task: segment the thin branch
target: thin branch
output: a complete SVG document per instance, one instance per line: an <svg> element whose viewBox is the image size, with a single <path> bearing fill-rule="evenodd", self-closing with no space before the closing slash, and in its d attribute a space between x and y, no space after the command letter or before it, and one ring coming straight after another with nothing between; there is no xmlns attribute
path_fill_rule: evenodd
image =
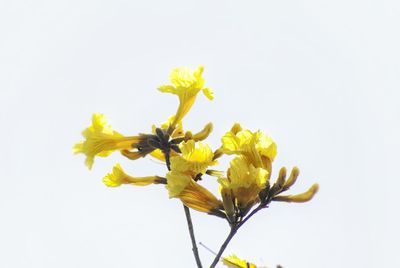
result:
<svg viewBox="0 0 400 268"><path fill-rule="evenodd" d="M267 206L265 206L261 204L256 208L244 219L237 225L238 229L246 222L256 213L260 210L266 207Z"/></svg>
<svg viewBox="0 0 400 268"><path fill-rule="evenodd" d="M210 267L210 268L214 268L218 263L224 251L228 245L229 243L236 233L239 227L237 226L233 226L232 225L231 230L228 236L222 245L215 258L213 262Z"/></svg>
<svg viewBox="0 0 400 268"><path fill-rule="evenodd" d="M241 226L246 222L256 213L260 210L266 207L266 205L264 204L260 204L259 206L252 211L251 212L250 214L241 221L235 225L232 225L230 233L229 232L228 236L222 245L213 262L210 267L210 268L214 268L218 263L220 260L223 253L230 242Z"/></svg>
<svg viewBox="0 0 400 268"><path fill-rule="evenodd" d="M202 268L202 266L200 258L196 241L193 228L193 223L192 223L190 211L188 207L184 205L183 205L185 213L189 231L192 244L192 249L196 262L198 268Z"/></svg>

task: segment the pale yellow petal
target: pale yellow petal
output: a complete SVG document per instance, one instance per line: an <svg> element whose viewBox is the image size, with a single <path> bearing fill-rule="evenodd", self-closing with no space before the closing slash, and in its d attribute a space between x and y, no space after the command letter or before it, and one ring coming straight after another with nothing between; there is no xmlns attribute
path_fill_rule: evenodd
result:
<svg viewBox="0 0 400 268"><path fill-rule="evenodd" d="M180 148L182 155L174 157L171 157L171 169L192 175L196 175L200 173L205 174L209 166L215 166L218 162L213 159L214 154L209 146L200 142L197 143L193 140L188 140L190 141L180 143Z"/></svg>
<svg viewBox="0 0 400 268"><path fill-rule="evenodd" d="M230 166L227 173L227 177L220 177L218 181L221 187L221 193L231 192L231 195L234 200L234 204L244 213L259 200L259 193L266 187L266 183L268 179L268 171L262 168L256 168L249 162L245 156L241 155L236 157L230 162Z"/></svg>
<svg viewBox="0 0 400 268"><path fill-rule="evenodd" d="M163 152L159 149L157 149L150 153L151 156L163 162L165 162L165 156Z"/></svg>
<svg viewBox="0 0 400 268"><path fill-rule="evenodd" d="M173 69L170 75L170 81L177 87L187 88L192 86L196 81L196 78L194 74L190 68L186 67L181 67Z"/></svg>
<svg viewBox="0 0 400 268"><path fill-rule="evenodd" d="M260 131L258 131L259 138L256 144L256 147L260 154L267 157L272 161L275 159L277 152L277 148L276 144L272 138L264 133Z"/></svg>
<svg viewBox="0 0 400 268"><path fill-rule="evenodd" d="M113 168L112 172L107 174L103 179L104 184L109 187L117 187L124 183L125 182L125 178L127 175L124 171L120 165L121 164L116 164Z"/></svg>
<svg viewBox="0 0 400 268"><path fill-rule="evenodd" d="M232 256L223 257L221 261L222 261L223 264L230 268L257 268L257 266L244 260L239 258L235 255L230 255Z"/></svg>
<svg viewBox="0 0 400 268"><path fill-rule="evenodd" d="M240 145L240 141L238 137L232 133L231 132L227 132L222 138L222 151L227 154L233 154L239 152Z"/></svg>
<svg viewBox="0 0 400 268"><path fill-rule="evenodd" d="M169 197L171 198L178 197L184 189L185 189L192 179L191 176L183 174L179 172L175 171L169 171L167 175L167 188L169 193Z"/></svg>
<svg viewBox="0 0 400 268"><path fill-rule="evenodd" d="M158 87L158 90L165 93L170 93L178 95L179 91L174 87L170 85L163 85Z"/></svg>
<svg viewBox="0 0 400 268"><path fill-rule="evenodd" d="M179 124L191 108L200 90L204 90L203 91L207 98L212 99L213 95L212 90L208 88L204 88L205 81L202 75L204 68L201 64L197 69L193 71L189 68L185 67L181 67L173 69L170 75L170 80L173 85L163 85L159 87L160 91L177 95L179 98L180 103L174 118L171 125L174 129L178 123Z"/></svg>
<svg viewBox="0 0 400 268"><path fill-rule="evenodd" d="M212 193L202 186L193 180L191 176L175 171L170 171L167 175L167 187L169 194L170 198L178 198L187 206L198 211L207 213L211 213L217 210L222 206L222 202L215 197Z"/></svg>

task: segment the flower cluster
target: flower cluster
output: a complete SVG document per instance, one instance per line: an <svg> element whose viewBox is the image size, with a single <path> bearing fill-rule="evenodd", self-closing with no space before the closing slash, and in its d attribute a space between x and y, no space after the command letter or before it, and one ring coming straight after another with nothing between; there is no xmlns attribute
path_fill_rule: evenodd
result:
<svg viewBox="0 0 400 268"><path fill-rule="evenodd" d="M104 177L103 182L110 187L116 187L125 184L144 186L152 184L165 184L170 198L179 198L184 205L195 210L226 219L231 226L240 226L246 219L246 215L250 216L255 212L266 207L273 201L296 202L305 202L311 199L318 190L318 185L314 184L308 191L297 195L283 195L296 181L300 172L296 166L287 178L285 168L281 168L275 181L271 183L272 165L277 153L277 147L275 141L269 136L260 130L256 131L245 129L238 123L233 124L232 128L222 136L220 147L214 150L204 142L214 128L210 122L200 132L185 131L183 127L183 120L190 110L200 91L211 101L214 97L213 91L205 85L205 81L203 77L203 67L199 66L195 71L188 68L175 68L170 75L171 84L159 86L159 91L176 95L179 99L179 105L175 114L164 123L159 126L153 126L149 133L130 136L125 136L112 129L102 114L94 114L92 118L92 124L83 131L84 140L74 145L74 152L86 155L86 164L90 170L96 157L105 157L118 150L124 157L134 160L147 156L153 157L164 162L168 170L165 176L156 176L136 177L128 175L119 164L115 165L111 172ZM211 176L219 186L219 197L213 193L201 184L203 176ZM215 169L221 157L229 157L231 160L227 169L221 168Z"/></svg>

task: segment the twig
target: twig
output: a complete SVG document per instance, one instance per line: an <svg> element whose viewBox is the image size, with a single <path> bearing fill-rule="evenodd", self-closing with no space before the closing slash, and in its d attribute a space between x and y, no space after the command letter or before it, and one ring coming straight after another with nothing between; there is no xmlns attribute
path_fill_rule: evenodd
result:
<svg viewBox="0 0 400 268"><path fill-rule="evenodd" d="M213 262L210 267L210 268L214 268L218 263L224 251L229 243L236 233L239 227L235 226L233 226L232 225L231 230L228 236L222 245L215 258Z"/></svg>
<svg viewBox="0 0 400 268"><path fill-rule="evenodd" d="M187 206L183 205L185 212L187 222L191 240L192 244L192 249L196 262L198 268L202 268L202 266L198 250L197 244L195 238L191 216L189 208Z"/></svg>
<svg viewBox="0 0 400 268"><path fill-rule="evenodd" d="M170 160L170 150L164 150L163 153L164 153L167 169L170 171L171 170L170 165L171 165Z"/></svg>
<svg viewBox="0 0 400 268"><path fill-rule="evenodd" d="M231 226L231 230L224 242L221 246L213 262L210 267L210 268L214 268L218 263L223 253L230 242L241 226L246 222L256 213L263 208L267 207L266 206L265 204L261 204L256 208L246 217L241 221L238 223Z"/></svg>

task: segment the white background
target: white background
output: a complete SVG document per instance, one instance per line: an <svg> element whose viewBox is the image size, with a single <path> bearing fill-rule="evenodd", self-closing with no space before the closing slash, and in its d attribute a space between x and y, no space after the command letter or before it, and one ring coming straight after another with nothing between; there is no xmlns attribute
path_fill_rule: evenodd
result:
<svg viewBox="0 0 400 268"><path fill-rule="evenodd" d="M161 123L177 109L177 97L156 91L157 86L166 83L172 67L205 65L204 77L215 92L215 101L209 102L201 95L186 119L186 129L198 130L209 121L214 122L215 128L209 143L216 148L221 135L236 121L253 130L262 129L271 135L278 143L278 156L274 164L275 172L282 166L300 166L301 176L291 193L301 192L315 182L320 183L320 191L312 202L305 204L274 203L242 228L225 253L235 253L258 264L273 267L278 263L287 268L358 267L400 267L399 246L399 206L400 70L400 5L398 1L383 0L223 1L174 1L13 1L1 0L0 5L0 169L0 268L23 267L48 268L59 267L195 267L182 207L178 200L170 200L163 186L106 188L100 180L119 161L131 175L165 175L165 167L147 158L131 163L116 153L106 159L97 159L90 173L84 165L84 156L73 156L71 146L81 139L80 132L88 126L93 112L105 113L115 129L126 135L149 131L153 123ZM228 232L228 225L220 219L193 212L197 239L216 251ZM214 257L201 247L200 252L206 268ZM207 183L217 192L217 184L209 178Z"/></svg>

